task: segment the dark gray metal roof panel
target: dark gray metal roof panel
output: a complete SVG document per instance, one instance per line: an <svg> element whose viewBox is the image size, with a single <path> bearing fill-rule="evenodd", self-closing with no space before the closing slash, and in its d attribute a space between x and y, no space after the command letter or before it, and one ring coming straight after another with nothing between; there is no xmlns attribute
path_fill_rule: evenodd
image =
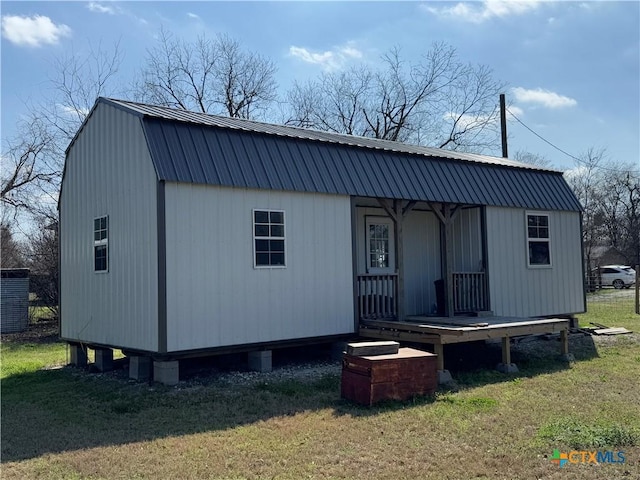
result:
<svg viewBox="0 0 640 480"><path fill-rule="evenodd" d="M397 199L556 210L580 210L581 206L558 171L540 169L504 159L400 144L393 142L273 125L120 101L99 99L142 117L149 148L160 180L249 188L311 192Z"/></svg>
<svg viewBox="0 0 640 480"><path fill-rule="evenodd" d="M253 132L279 136L362 147L379 150L384 150L402 153L412 153L425 156L458 160L487 164L512 166L536 170L550 170L519 162L502 158L407 144L386 140L320 131L311 129L271 124L242 119L223 117L208 114L189 111L101 97L97 102L103 102L141 116L178 122L209 126L240 131Z"/></svg>

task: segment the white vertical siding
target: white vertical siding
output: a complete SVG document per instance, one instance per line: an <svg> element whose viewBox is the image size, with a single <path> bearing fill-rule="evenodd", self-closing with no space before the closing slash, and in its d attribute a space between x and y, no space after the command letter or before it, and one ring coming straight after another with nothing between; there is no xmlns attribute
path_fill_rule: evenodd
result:
<svg viewBox="0 0 640 480"><path fill-rule="evenodd" d="M118 347L153 351L157 349L158 302L157 293L157 241L156 176L139 119L111 106L99 104L69 151L60 202L61 256L61 333L63 338ZM93 254L93 218L109 215L109 273L95 273Z"/></svg>
<svg viewBox="0 0 640 480"><path fill-rule="evenodd" d="M226 188L208 186L168 183L166 189L167 313L168 352L350 333L354 332L350 205L350 197ZM286 235L286 268L256 269L253 265L252 209L284 210Z"/></svg>
<svg viewBox="0 0 640 480"><path fill-rule="evenodd" d="M582 281L580 230L580 217L578 212L548 211L543 212L549 214L552 264L551 268L527 268L528 251L526 242L525 213L523 209L487 207L488 260L490 285L491 307L495 314L524 317L569 314L584 311L584 293Z"/></svg>
<svg viewBox="0 0 640 480"><path fill-rule="evenodd" d="M452 267L454 272L478 272L483 270L482 257L482 238L481 227L480 208L472 208L470 209L463 209L455 218L452 230L453 258L453 263Z"/></svg>
<svg viewBox="0 0 640 480"><path fill-rule="evenodd" d="M405 309L406 315L418 315L431 313L436 302L434 281L441 278L440 231L439 221L434 213L422 211L412 211L405 217L404 228L404 249L405 257L404 261Z"/></svg>

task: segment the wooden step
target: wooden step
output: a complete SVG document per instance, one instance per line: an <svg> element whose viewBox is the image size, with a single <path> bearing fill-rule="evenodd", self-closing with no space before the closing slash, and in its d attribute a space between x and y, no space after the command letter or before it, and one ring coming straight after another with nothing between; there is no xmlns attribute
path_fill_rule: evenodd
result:
<svg viewBox="0 0 640 480"><path fill-rule="evenodd" d="M379 355L396 354L399 350L399 343L394 341L374 341L370 342L366 342L348 343L346 352L348 355L359 356L370 356Z"/></svg>
<svg viewBox="0 0 640 480"><path fill-rule="evenodd" d="M610 335L627 334L632 333L632 332L623 327L616 327L612 328L607 328L597 329L593 331L597 335Z"/></svg>

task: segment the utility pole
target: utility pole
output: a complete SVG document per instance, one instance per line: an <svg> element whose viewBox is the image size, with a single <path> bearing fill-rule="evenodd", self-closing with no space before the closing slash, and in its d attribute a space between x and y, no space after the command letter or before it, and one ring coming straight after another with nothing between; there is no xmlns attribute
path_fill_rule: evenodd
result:
<svg viewBox="0 0 640 480"><path fill-rule="evenodd" d="M507 139L507 130L506 115L505 94L500 94L500 110L501 128L502 150L502 154L503 158L508 158Z"/></svg>

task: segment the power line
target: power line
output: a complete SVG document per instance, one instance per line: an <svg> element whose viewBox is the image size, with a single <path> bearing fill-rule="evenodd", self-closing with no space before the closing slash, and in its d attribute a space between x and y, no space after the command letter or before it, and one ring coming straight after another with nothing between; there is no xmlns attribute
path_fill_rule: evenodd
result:
<svg viewBox="0 0 640 480"><path fill-rule="evenodd" d="M514 114L510 111L508 107L505 107L508 113L519 123L525 128L537 137L555 149L573 159L580 164L585 165L589 163L567 152L543 137L528 126L523 122ZM591 165L595 168L616 172L622 171L621 170L597 165ZM633 172L637 173L640 170L628 170L629 172Z"/></svg>

